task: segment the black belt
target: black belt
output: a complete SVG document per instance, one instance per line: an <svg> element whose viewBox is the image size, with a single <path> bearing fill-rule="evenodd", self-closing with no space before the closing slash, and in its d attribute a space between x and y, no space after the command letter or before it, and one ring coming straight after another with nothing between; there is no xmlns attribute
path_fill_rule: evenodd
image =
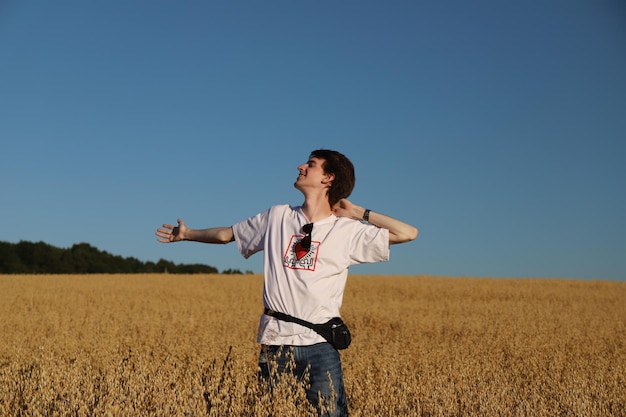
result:
<svg viewBox="0 0 626 417"><path fill-rule="evenodd" d="M275 311L268 308L264 308L264 314L278 319L284 321L293 322L315 330L317 329L314 324L287 314Z"/></svg>

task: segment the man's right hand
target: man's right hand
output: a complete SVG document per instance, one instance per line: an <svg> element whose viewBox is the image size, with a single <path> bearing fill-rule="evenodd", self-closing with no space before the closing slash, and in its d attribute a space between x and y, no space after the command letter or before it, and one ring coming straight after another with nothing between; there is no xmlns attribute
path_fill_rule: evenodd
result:
<svg viewBox="0 0 626 417"><path fill-rule="evenodd" d="M188 229L185 224L181 219L177 219L178 226L174 226L169 224L163 224L162 228L157 228L156 234L158 237L157 241L164 243L169 243L184 240Z"/></svg>

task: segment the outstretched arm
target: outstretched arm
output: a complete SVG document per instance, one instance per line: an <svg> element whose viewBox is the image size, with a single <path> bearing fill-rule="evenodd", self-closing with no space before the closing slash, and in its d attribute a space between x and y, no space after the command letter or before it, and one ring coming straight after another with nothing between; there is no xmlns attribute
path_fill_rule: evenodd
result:
<svg viewBox="0 0 626 417"><path fill-rule="evenodd" d="M159 242L168 243L182 241L192 241L206 243L225 244L234 241L234 235L232 227L219 227L204 229L189 229L182 220L177 219L178 226L174 226L169 224L163 224L162 228L158 228L156 232L157 239Z"/></svg>
<svg viewBox="0 0 626 417"><path fill-rule="evenodd" d="M418 231L415 227L396 219L374 211L370 211L369 216L369 223L379 227L389 230L389 243L394 244L407 242L415 239L418 235ZM362 220L365 212L365 208L356 205L345 199L341 199L333 208L333 213L339 217L348 217L357 220Z"/></svg>

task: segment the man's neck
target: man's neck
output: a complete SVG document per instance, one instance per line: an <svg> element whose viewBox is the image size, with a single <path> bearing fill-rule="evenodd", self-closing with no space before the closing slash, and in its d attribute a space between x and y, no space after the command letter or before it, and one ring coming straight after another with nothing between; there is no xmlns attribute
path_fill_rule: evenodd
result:
<svg viewBox="0 0 626 417"><path fill-rule="evenodd" d="M305 201L302 205L302 211L309 220L309 221L314 222L324 219L328 217L332 214L332 210L327 197L325 196L322 198L309 198L305 197Z"/></svg>

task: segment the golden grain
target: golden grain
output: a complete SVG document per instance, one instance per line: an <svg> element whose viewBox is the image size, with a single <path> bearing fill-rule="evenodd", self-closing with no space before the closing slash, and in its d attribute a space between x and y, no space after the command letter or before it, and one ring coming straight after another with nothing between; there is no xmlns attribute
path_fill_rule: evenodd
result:
<svg viewBox="0 0 626 417"><path fill-rule="evenodd" d="M351 416L626 416L626 282L370 276L351 276L346 290L343 315L354 336L352 347L342 353ZM262 281L260 276L187 275L156 275L0 276L0 416L306 416L313 415L302 390L288 380L270 392L256 380L257 355L256 328L262 307Z"/></svg>

